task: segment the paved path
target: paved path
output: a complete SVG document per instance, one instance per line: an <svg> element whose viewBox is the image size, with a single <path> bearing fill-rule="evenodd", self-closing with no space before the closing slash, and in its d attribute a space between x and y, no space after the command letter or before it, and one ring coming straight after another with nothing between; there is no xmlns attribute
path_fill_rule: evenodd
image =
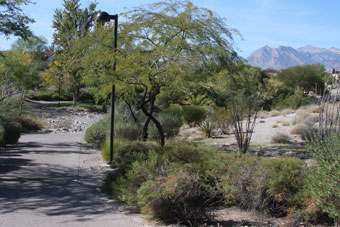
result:
<svg viewBox="0 0 340 227"><path fill-rule="evenodd" d="M82 142L83 134L55 134L33 135L23 135L20 139L20 143L16 146L4 148L0 151L0 227L19 227L24 226L41 227L96 227L117 226L132 227L145 226L143 219L138 215L122 210L118 204L107 199L105 195L101 194L99 189L105 168L101 163L99 154Z"/></svg>

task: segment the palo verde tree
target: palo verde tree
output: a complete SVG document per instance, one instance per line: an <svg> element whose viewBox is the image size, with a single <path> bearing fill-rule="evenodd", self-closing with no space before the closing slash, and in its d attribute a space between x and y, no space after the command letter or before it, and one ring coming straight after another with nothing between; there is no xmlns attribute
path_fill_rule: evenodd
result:
<svg viewBox="0 0 340 227"><path fill-rule="evenodd" d="M7 36L11 35L18 36L23 38L27 38L32 35L32 33L29 29L27 25L34 22L34 20L23 13L23 11L20 7L23 5L27 5L33 2L30 0L1 0L0 3L0 34Z"/></svg>
<svg viewBox="0 0 340 227"><path fill-rule="evenodd" d="M210 10L193 5L190 1L167 1L139 7L122 14L124 22L120 23L118 43L119 47L118 51L113 51L112 46L102 40L97 41L96 54L102 53L103 58L91 57L96 82L105 87L108 81L116 83L120 97L133 99L146 118L144 122L141 138L147 140L149 122L153 122L157 128L162 147L165 143L162 125L155 116L157 97L175 84L180 87L187 78L200 78L198 69L211 62L215 62L221 60L230 61L236 55L232 46L233 36L238 32L227 27L223 19ZM117 60L117 72L112 72L112 58ZM104 29L112 34L112 29Z"/></svg>
<svg viewBox="0 0 340 227"><path fill-rule="evenodd" d="M55 74L63 74L67 79L73 95L73 104L75 105L79 98L80 90L83 83L84 69L82 62L82 58L85 54L86 50L83 40L89 32L94 23L96 3L91 3L87 8L83 9L80 8L80 0L64 0L64 10L58 9L54 13L53 27L55 30L53 37L53 43L55 46L55 60L59 62L59 67L54 68L59 71Z"/></svg>

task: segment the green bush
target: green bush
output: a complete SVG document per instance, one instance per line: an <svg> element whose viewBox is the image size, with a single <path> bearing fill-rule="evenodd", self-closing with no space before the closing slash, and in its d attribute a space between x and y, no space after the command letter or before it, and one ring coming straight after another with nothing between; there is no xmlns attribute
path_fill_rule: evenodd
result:
<svg viewBox="0 0 340 227"><path fill-rule="evenodd" d="M140 138L141 132L141 125L138 123L131 121L129 121L125 122L120 119L120 120L115 121L115 137L118 138L132 141L137 139Z"/></svg>
<svg viewBox="0 0 340 227"><path fill-rule="evenodd" d="M110 120L109 116L107 116L105 117L92 125L92 126L87 129L85 135L84 140L88 143L92 144L95 148L101 148L101 147L104 143L106 138L109 134L109 130Z"/></svg>
<svg viewBox="0 0 340 227"><path fill-rule="evenodd" d="M183 106L182 109L183 118L186 123L190 126L192 127L197 125L204 120L206 111L205 110L204 108L197 106Z"/></svg>
<svg viewBox="0 0 340 227"><path fill-rule="evenodd" d="M1 123L0 126L0 146L2 146L6 145L6 133L5 129Z"/></svg>
<svg viewBox="0 0 340 227"><path fill-rule="evenodd" d="M59 92L55 91L43 91L36 94L30 94L26 96L28 98L34 100L36 100L41 101L39 100L46 101L71 101L72 99L72 95L68 94L65 94L65 92L62 92L59 96Z"/></svg>
<svg viewBox="0 0 340 227"><path fill-rule="evenodd" d="M339 183L340 175L340 139L339 135L332 135L328 138L327 138L322 142L313 141L307 146L307 150L311 153L316 163L311 169L309 177L309 181L311 193L312 197L321 208L323 212L325 212L339 224L340 222L340 187Z"/></svg>
<svg viewBox="0 0 340 227"><path fill-rule="evenodd" d="M305 170L303 161L296 158L274 158L265 161L259 170L260 170L259 175L260 179L266 179L261 187L265 188L266 199L265 197L264 200L265 209L269 211L273 215L278 216L282 216L287 215L289 209L302 207L305 199L304 190L304 186ZM254 184L258 184L258 182L254 182Z"/></svg>
<svg viewBox="0 0 340 227"><path fill-rule="evenodd" d="M13 144L17 143L21 135L21 131L22 127L21 127L20 123L14 122L4 122L3 125L5 129L5 143L8 144Z"/></svg>
<svg viewBox="0 0 340 227"><path fill-rule="evenodd" d="M256 210L269 213L276 216L283 216L295 210L303 210L306 198L305 183L305 167L303 162L295 158L263 158L247 155L238 155L234 153L222 153L203 146L174 141L161 148L154 143L136 142L121 142L115 146L114 165L119 169L107 177L101 189L117 200L130 204L138 204L144 213L151 215L156 218L167 222L197 225L212 217L211 212L223 204L227 206L239 206L246 209Z"/></svg>
<svg viewBox="0 0 340 227"><path fill-rule="evenodd" d="M20 123L22 127L22 131L23 133L36 132L40 130L41 130L42 127L40 123L33 119L28 117L11 117L7 120L15 122Z"/></svg>
<svg viewBox="0 0 340 227"><path fill-rule="evenodd" d="M181 118L180 115L173 113L169 112L166 112L158 114L156 118L158 119L162 126L164 134L166 138L170 138L175 136L178 135L180 127L181 127L183 123ZM151 139L157 140L160 138L159 135L158 131L154 123L152 122L149 130L149 134Z"/></svg>

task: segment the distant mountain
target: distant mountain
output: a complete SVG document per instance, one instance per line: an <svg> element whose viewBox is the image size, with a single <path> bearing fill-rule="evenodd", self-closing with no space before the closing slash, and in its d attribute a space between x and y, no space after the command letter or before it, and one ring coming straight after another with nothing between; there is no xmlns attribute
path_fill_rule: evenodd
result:
<svg viewBox="0 0 340 227"><path fill-rule="evenodd" d="M318 48L310 45L296 49L288 46L280 46L277 48L272 48L268 46L265 46L255 51L246 59L248 64L266 69L267 68L273 68L278 70L298 65L315 64L320 64L324 65L327 71L331 71L333 67L336 69L340 69L340 49L333 47L329 49L322 48Z"/></svg>

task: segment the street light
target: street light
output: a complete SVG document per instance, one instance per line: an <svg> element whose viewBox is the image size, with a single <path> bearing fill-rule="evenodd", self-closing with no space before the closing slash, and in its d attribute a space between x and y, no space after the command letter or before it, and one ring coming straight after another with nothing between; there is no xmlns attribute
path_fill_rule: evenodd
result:
<svg viewBox="0 0 340 227"><path fill-rule="evenodd" d="M114 20L114 38L113 42L114 52L116 52L117 48L117 43L118 23L118 15L110 15L106 12L99 12L97 15L96 20L97 22L101 22L103 24L110 21L110 20ZM111 112L111 121L110 140L110 156L108 164L111 164L113 160L113 154L114 134L114 116L115 96L115 86L113 83L112 88L112 93ZM115 72L116 68L116 60L114 62L113 69Z"/></svg>

